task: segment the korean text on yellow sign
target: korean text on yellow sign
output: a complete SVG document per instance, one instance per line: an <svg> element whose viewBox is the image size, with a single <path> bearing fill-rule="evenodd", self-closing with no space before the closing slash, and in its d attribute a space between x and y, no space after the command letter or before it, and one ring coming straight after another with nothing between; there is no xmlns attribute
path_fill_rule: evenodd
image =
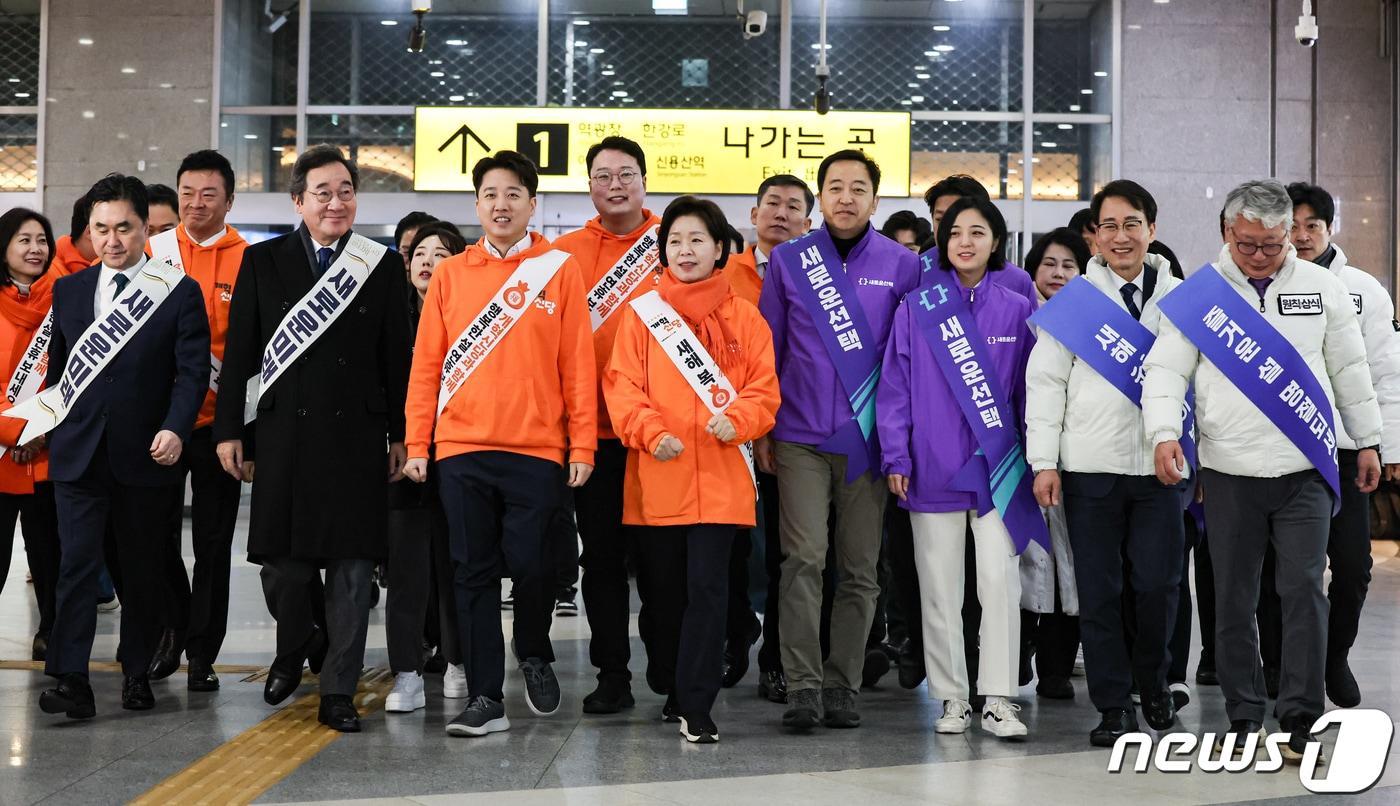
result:
<svg viewBox="0 0 1400 806"><path fill-rule="evenodd" d="M846 148L861 148L878 162L882 170L881 195L908 195L910 155L910 114L901 112L833 112L823 117L809 111L556 108L467 108L421 107L416 110L415 155L415 189L421 191L472 191L471 167L484 155L509 148L529 155L540 169L539 190L550 192L588 192L585 156L589 147L609 135L621 135L639 142L646 154L648 191L663 193L752 194L768 175L792 173L815 185L817 167L826 155Z"/></svg>

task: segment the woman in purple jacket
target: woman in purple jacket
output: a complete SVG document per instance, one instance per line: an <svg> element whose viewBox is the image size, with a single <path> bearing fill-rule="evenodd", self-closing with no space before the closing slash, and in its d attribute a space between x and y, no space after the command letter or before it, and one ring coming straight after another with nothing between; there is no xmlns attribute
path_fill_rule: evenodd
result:
<svg viewBox="0 0 1400 806"><path fill-rule="evenodd" d="M961 613L964 594L965 536L969 522L974 536L977 590L982 609L978 689L987 699L982 711L982 728L999 737L1021 737L1028 732L1008 699L1017 689L1020 591L1017 550L999 511L992 506L987 462L978 455L979 437L989 426L1021 433L1024 409L1024 372L1034 338L1025 322L1032 310L1028 299L990 280L989 273L1002 270L1007 225L989 200L964 198L949 208L938 227L939 270L924 273L924 287L907 295L896 312L884 360L877 401L877 424L889 488L911 514L915 560L920 586L923 646L930 696L944 701L944 715L934 723L938 733L962 733L970 726L972 713ZM977 433L969 424L968 416L982 419Z"/></svg>

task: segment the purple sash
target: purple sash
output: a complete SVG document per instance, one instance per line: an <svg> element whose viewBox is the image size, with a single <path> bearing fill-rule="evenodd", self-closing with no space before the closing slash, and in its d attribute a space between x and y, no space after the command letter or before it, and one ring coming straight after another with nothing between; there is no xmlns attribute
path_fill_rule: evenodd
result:
<svg viewBox="0 0 1400 806"><path fill-rule="evenodd" d="M1301 451L1323 476L1333 494L1334 515L1340 503L1340 486L1336 452L1335 421L1331 403L1311 369L1294 347L1208 263L1158 304L1161 310L1203 354Z"/></svg>
<svg viewBox="0 0 1400 806"><path fill-rule="evenodd" d="M1033 540L1051 551L1050 537L1044 518L1032 490L1032 479L1009 400L997 379L976 322L957 289L940 280L924 286L908 298L919 329L931 349L945 379L980 447L954 477L951 488L976 493L979 517L995 507L1003 519L1018 554Z"/></svg>
<svg viewBox="0 0 1400 806"><path fill-rule="evenodd" d="M1074 278L1029 318L1029 322L1045 330L1141 409L1143 363L1157 337L1085 278L1080 276ZM1183 429L1180 441L1188 462L1193 468L1197 465L1196 447L1192 436L1194 395L1189 395L1183 413Z"/></svg>
<svg viewBox="0 0 1400 806"><path fill-rule="evenodd" d="M823 226L791 242L801 263L786 262L793 287L820 334L826 351L836 370L853 412L852 417L818 446L818 450L848 456L846 483L850 483L867 471L879 469L877 437L874 431L876 390L882 366L875 339L841 258L827 230Z"/></svg>

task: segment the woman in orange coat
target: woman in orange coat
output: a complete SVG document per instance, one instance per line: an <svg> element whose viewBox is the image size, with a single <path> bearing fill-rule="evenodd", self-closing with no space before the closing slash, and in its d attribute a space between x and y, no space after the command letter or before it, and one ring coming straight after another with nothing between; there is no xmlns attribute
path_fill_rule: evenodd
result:
<svg viewBox="0 0 1400 806"><path fill-rule="evenodd" d="M710 713L721 684L721 662L726 625L728 560L735 529L755 524L755 486L748 443L770 431L780 402L771 333L756 307L734 295L725 276L714 271L723 265L728 253L725 218L715 203L684 195L669 204L660 222L661 263L668 268L657 290L636 299L625 309L603 385L608 410L621 440L628 449L623 523L638 527L638 574L649 663L647 680L656 692L669 694L662 719L681 723L681 732L689 742L715 743L719 735Z"/></svg>
<svg viewBox="0 0 1400 806"><path fill-rule="evenodd" d="M48 219L34 211L17 207L0 216L0 245L4 271L0 273L0 369L7 393L0 401L0 410L9 408L18 396L26 398L42 388L48 343L34 344L34 339L51 306L54 280L67 273L61 264L53 264L53 233ZM24 446L16 445L26 421L0 416L0 445L5 453L0 458L0 590L8 574L17 517L20 521L40 616L32 647L32 659L45 660L49 632L53 619L59 564L57 521L52 484L48 482L48 456L43 436Z"/></svg>

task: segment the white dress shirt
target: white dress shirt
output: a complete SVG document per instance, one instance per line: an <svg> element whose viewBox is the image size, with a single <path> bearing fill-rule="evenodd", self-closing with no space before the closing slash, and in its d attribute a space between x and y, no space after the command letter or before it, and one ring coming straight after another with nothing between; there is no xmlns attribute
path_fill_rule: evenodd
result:
<svg viewBox="0 0 1400 806"><path fill-rule="evenodd" d="M756 273L760 280L764 279L767 271L769 260L768 256L763 253L757 246L754 250L755 267Z"/></svg>
<svg viewBox="0 0 1400 806"><path fill-rule="evenodd" d="M115 306L117 289L115 283L115 277L119 274L124 275L129 281L134 279L141 269L147 262L148 258L143 254L138 263L124 270L119 271L108 266L104 263L100 268L100 274L95 294L94 305L95 317L99 318L106 314Z"/></svg>
<svg viewBox="0 0 1400 806"><path fill-rule="evenodd" d="M204 248L211 247L224 237L228 231L227 226L224 226L211 237L203 241L196 242L197 246Z"/></svg>
<svg viewBox="0 0 1400 806"><path fill-rule="evenodd" d="M504 254L499 251L489 238L485 239L487 248L490 254L502 259L508 258L525 250L531 245L532 241L530 233L526 232L522 239L509 248Z"/></svg>
<svg viewBox="0 0 1400 806"><path fill-rule="evenodd" d="M1134 284L1136 289L1133 293L1133 300L1139 311L1143 309L1144 304L1143 291L1143 284L1146 272L1145 267L1140 269L1136 277L1130 280L1126 280L1116 271L1110 271L1110 278L1120 298L1122 297L1121 293L1121 289L1130 282Z"/></svg>

